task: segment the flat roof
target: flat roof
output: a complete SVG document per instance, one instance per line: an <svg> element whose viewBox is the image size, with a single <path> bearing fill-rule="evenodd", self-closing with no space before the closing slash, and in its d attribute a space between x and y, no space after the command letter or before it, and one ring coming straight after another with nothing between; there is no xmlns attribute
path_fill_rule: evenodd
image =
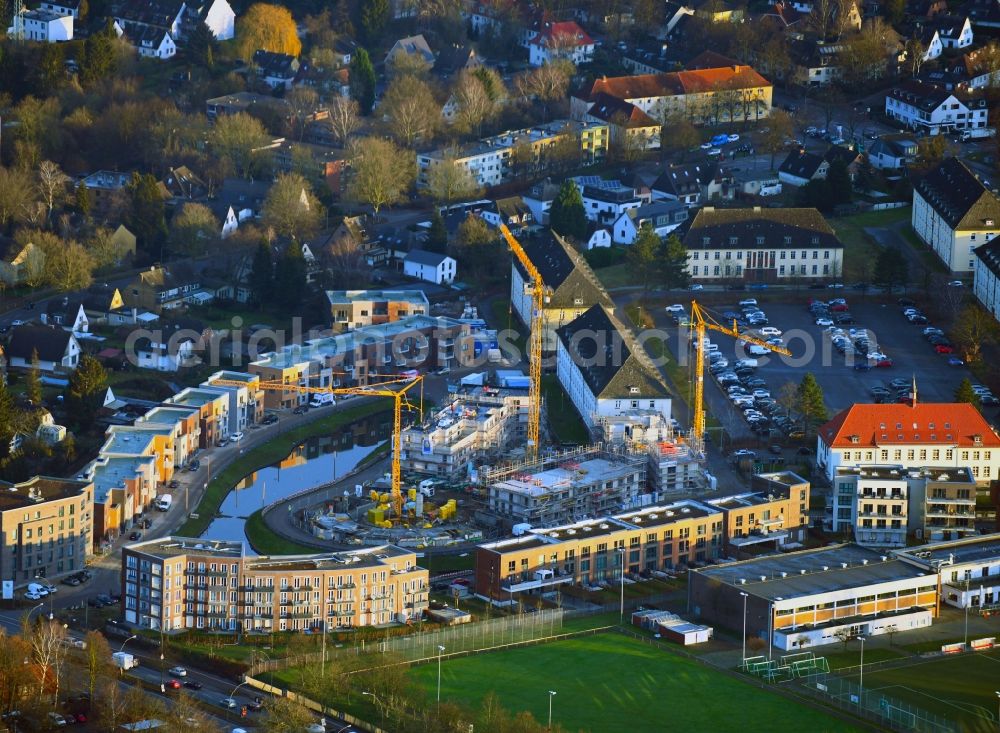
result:
<svg viewBox="0 0 1000 733"><path fill-rule="evenodd" d="M104 503L110 490L122 487L124 481L135 477L143 466L155 462L155 456L102 456L91 464L93 471L93 481L95 488L95 503Z"/></svg>
<svg viewBox="0 0 1000 733"><path fill-rule="evenodd" d="M935 581L933 576L909 564L893 559L881 560L886 556L856 545L841 545L832 547L762 557L751 560L699 569L693 571L755 596L773 601L830 593L843 590L926 576L929 582Z"/></svg>
<svg viewBox="0 0 1000 733"><path fill-rule="evenodd" d="M143 455L156 435L170 435L169 428L164 427L152 429L137 429L130 426L113 426L108 434L108 438L101 449L101 454Z"/></svg>
<svg viewBox="0 0 1000 733"><path fill-rule="evenodd" d="M837 468L837 475L850 475L862 478L872 478L880 480L903 480L924 478L939 483L977 483L970 467L948 466L942 466L906 467L902 465L862 465L858 466L841 466Z"/></svg>
<svg viewBox="0 0 1000 733"><path fill-rule="evenodd" d="M511 479L495 483L495 487L502 488L517 493L532 496L539 496L576 485L585 484L617 478L637 471L637 465L625 462L615 462L600 458L593 458L577 462L573 468L557 467L531 474L523 479Z"/></svg>
<svg viewBox="0 0 1000 733"><path fill-rule="evenodd" d="M244 556L244 543L237 541L209 540L192 538L169 536L126 545L129 550L166 558L190 554L231 558L236 558Z"/></svg>
<svg viewBox="0 0 1000 733"><path fill-rule="evenodd" d="M170 398L170 404L179 405L192 405L201 406L212 403L220 398L228 400L228 395L222 392L205 388L188 388Z"/></svg>
<svg viewBox="0 0 1000 733"><path fill-rule="evenodd" d="M162 405L150 409L141 419L143 423L148 423L165 422L165 421L156 418L166 418L167 423L173 423L179 420L186 419L198 411L192 408L181 405Z"/></svg>
<svg viewBox="0 0 1000 733"><path fill-rule="evenodd" d="M982 535L906 548L893 552L896 557L926 567L931 567L941 564L945 565L975 563L992 560L1000 559L1000 532L986 535Z"/></svg>
<svg viewBox="0 0 1000 733"><path fill-rule="evenodd" d="M46 501L77 496L88 488L92 483L87 480L67 479L44 476L36 476L22 482L14 483L0 480L0 511L4 511L33 505Z"/></svg>
<svg viewBox="0 0 1000 733"><path fill-rule="evenodd" d="M784 500L788 498L787 495L782 497L771 497L761 492L747 492L745 493L710 499L702 499L703 503L725 510L730 510L758 506L771 503L777 500Z"/></svg>
<svg viewBox="0 0 1000 733"><path fill-rule="evenodd" d="M389 290L377 289L375 290L332 290L326 291L327 298L332 303L367 301L397 301L418 302L422 304L428 304L427 294L420 290Z"/></svg>
<svg viewBox="0 0 1000 733"><path fill-rule="evenodd" d="M239 381L248 383L259 382L259 375L251 374L243 372L229 371L224 370L213 374L205 381L202 386L209 385L217 389L229 389L230 387L221 385L217 386L211 383L215 380Z"/></svg>

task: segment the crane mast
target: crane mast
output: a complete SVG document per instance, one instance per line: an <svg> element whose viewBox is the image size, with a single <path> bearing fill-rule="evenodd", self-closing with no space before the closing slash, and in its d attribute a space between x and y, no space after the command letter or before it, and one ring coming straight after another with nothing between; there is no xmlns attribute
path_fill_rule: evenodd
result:
<svg viewBox="0 0 1000 733"><path fill-rule="evenodd" d="M500 231L510 249L527 273L528 281L525 286L525 294L530 296L532 304L532 311L529 325L530 331L528 342L530 383L529 388L529 403L527 433L526 460L533 461L537 458L540 446L541 388L542 366L542 349L544 322L544 307L546 300L546 289L540 273L527 255L519 241L514 237L506 225L500 224Z"/></svg>

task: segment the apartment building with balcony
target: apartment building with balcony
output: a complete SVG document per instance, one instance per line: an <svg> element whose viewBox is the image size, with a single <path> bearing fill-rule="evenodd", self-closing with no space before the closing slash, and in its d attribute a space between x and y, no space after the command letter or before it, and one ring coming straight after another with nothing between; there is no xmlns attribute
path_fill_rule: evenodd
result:
<svg viewBox="0 0 1000 733"><path fill-rule="evenodd" d="M791 471L753 475L750 491L720 497L700 499L702 504L723 512L725 547L727 555L738 557L758 554L762 551L797 549L807 536L810 483Z"/></svg>
<svg viewBox="0 0 1000 733"><path fill-rule="evenodd" d="M228 393L217 389L188 387L165 400L165 404L176 405L198 410L199 428L199 448L207 448L215 446L222 440L228 438L231 431L229 417L230 397Z"/></svg>
<svg viewBox="0 0 1000 733"><path fill-rule="evenodd" d="M826 510L825 525L828 531L851 534L858 545L880 548L906 547L908 537L936 540L955 539L975 532L976 480L969 468L941 467L907 468L901 465L864 465L838 467Z"/></svg>
<svg viewBox="0 0 1000 733"><path fill-rule="evenodd" d="M252 424L259 424L264 416L264 399L265 391L260 386L260 377L246 373L222 370L213 374L199 386L225 392L229 397L229 424L230 432L243 432ZM223 381L228 382L240 382L239 386L218 383Z"/></svg>
<svg viewBox="0 0 1000 733"><path fill-rule="evenodd" d="M544 529L534 529L521 536L483 544L477 547L475 562L475 592L481 597L495 603L507 602L517 593L545 593L564 584L590 586L618 582L623 570L627 574L670 571L719 557L723 542L723 516L721 511L690 500L683 500L663 506L655 506L596 519L588 519Z"/></svg>
<svg viewBox="0 0 1000 733"><path fill-rule="evenodd" d="M168 430L173 439L173 458L172 462L175 469L185 465L190 457L198 450L200 444L201 428L200 413L198 409L180 405L163 405L151 409L141 417L136 420L135 425L143 427L165 426Z"/></svg>
<svg viewBox="0 0 1000 733"><path fill-rule="evenodd" d="M347 290L345 291L326 291L326 296L330 306L332 330L336 332L348 331L369 326L395 322L403 318L415 315L428 315L431 309L426 294L420 290Z"/></svg>
<svg viewBox="0 0 1000 733"><path fill-rule="evenodd" d="M513 445L523 445L526 436L528 397L526 389L498 389L487 387L474 387L448 396L443 407L419 424L412 425L403 431L401 437L401 463L403 471L449 478L467 475L471 467L501 459L507 449Z"/></svg>
<svg viewBox="0 0 1000 733"><path fill-rule="evenodd" d="M41 476L36 476L25 481L16 483L0 480L0 578L18 588L37 578L53 579L81 570L92 553L93 535L93 483L88 480L74 480Z"/></svg>
<svg viewBox="0 0 1000 733"><path fill-rule="evenodd" d="M418 566L415 553L389 544L344 552L272 557L247 555L243 543L170 536L124 546L120 565L124 621L142 628L168 631L182 629L292 631L341 629L406 622L419 619L428 605L428 571Z"/></svg>
<svg viewBox="0 0 1000 733"><path fill-rule="evenodd" d="M985 97L974 93L914 79L910 79L889 91L885 98L885 115L913 130L921 131L928 135L946 134L956 131L986 127L988 123L989 106Z"/></svg>

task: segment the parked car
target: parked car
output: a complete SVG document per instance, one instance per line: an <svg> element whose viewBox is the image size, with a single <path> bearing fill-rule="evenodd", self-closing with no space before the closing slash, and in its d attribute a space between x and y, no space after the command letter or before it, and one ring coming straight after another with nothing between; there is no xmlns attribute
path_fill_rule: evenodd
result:
<svg viewBox="0 0 1000 733"><path fill-rule="evenodd" d="M180 666L176 666L168 669L168 674L175 677L186 677L188 673L185 667Z"/></svg>
<svg viewBox="0 0 1000 733"><path fill-rule="evenodd" d="M183 686L189 689L193 689L195 690L202 689L202 683L194 680L187 679L183 682Z"/></svg>

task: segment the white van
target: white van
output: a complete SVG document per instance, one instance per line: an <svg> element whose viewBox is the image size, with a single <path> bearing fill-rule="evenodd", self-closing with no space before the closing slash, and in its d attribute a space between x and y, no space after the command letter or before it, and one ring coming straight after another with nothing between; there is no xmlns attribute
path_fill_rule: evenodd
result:
<svg viewBox="0 0 1000 733"><path fill-rule="evenodd" d="M27 592L38 595L42 597L47 596L49 593L48 586L35 583L29 583L27 587Z"/></svg>
<svg viewBox="0 0 1000 733"><path fill-rule="evenodd" d="M315 393L310 400L310 407L315 408L321 407L327 405L335 405L335 400L333 395L328 393Z"/></svg>
<svg viewBox="0 0 1000 733"><path fill-rule="evenodd" d="M422 481L418 485L418 489L424 496L429 498L434 496L435 491L436 481L432 479L427 479Z"/></svg>
<svg viewBox="0 0 1000 733"><path fill-rule="evenodd" d="M157 511L166 512L171 508L173 499L172 495L166 494L157 497L155 504Z"/></svg>

